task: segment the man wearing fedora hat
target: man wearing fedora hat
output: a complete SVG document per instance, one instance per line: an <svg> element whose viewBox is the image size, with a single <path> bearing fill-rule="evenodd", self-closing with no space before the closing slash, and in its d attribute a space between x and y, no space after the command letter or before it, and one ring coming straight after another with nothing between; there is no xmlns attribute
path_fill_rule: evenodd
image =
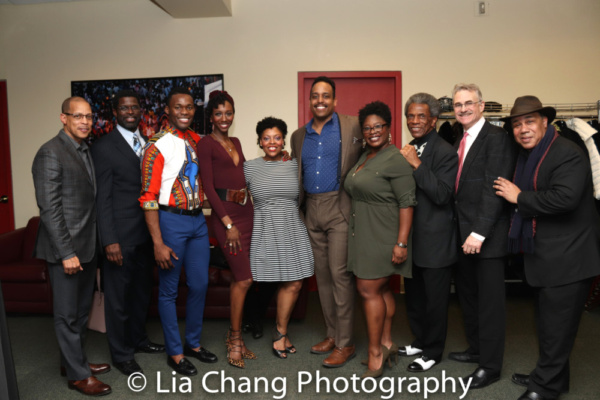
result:
<svg viewBox="0 0 600 400"><path fill-rule="evenodd" d="M525 273L528 284L535 288L536 322L539 339L539 355L536 367L529 375L513 374L512 381L528 389L518 400L556 399L560 394L569 390L569 359L592 277L600 274L600 220L594 206L590 163L577 145L558 135L554 127L550 124L556 115L556 109L544 106L536 96L523 96L517 98L509 116L504 119L511 123L515 140L522 148L517 161L513 182L499 177L494 185L497 195L517 206L513 212L509 238L509 252L524 254Z"/></svg>

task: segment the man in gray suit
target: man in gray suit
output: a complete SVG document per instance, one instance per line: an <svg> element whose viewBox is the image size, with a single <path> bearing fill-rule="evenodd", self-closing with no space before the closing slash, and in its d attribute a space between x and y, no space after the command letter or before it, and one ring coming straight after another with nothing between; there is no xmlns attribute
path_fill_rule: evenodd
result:
<svg viewBox="0 0 600 400"><path fill-rule="evenodd" d="M351 200L342 186L347 173L356 163L361 152L362 135L357 118L344 115L334 112L337 101L335 94L335 84L331 79L322 76L315 79L311 87L310 102L313 119L307 124L294 132L291 139L292 157L297 158L299 167L300 196L299 203L305 214L305 221L311 242L315 260L315 268L320 300L327 328L327 337L321 342L311 347L311 352L315 354L323 354L332 353L322 362L325 367L340 367L355 356L355 347L353 343L354 297L355 289L352 274L347 271L347 237Z"/></svg>
<svg viewBox="0 0 600 400"><path fill-rule="evenodd" d="M54 296L53 303L55 330L61 353L61 374L68 376L68 387L87 395L101 395L111 393L111 388L93 376L110 371L109 364L89 364L83 350L83 346L91 304L96 268L96 222L95 193L96 189L93 166L86 139L91 131L92 123L92 107L81 97L70 97L63 102L60 117L63 127L58 134L40 148L34 159L32 170L37 201L41 220L33 256L46 260Z"/></svg>

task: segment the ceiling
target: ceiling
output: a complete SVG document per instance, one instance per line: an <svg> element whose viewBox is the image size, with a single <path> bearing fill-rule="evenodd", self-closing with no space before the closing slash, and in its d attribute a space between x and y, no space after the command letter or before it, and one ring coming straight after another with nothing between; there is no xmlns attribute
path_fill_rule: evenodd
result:
<svg viewBox="0 0 600 400"><path fill-rule="evenodd" d="M192 1L188 0L148 0L170 15L174 18L199 18L222 17L228 17L232 16L231 4L231 0L196 0ZM94 0L0 0L0 5L6 4L17 5L22 5L46 3L68 2L87 1L96 1Z"/></svg>

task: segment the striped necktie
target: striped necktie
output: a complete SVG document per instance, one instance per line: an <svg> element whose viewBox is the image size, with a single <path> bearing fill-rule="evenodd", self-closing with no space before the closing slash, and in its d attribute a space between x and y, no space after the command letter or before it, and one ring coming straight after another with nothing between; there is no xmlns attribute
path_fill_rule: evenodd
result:
<svg viewBox="0 0 600 400"><path fill-rule="evenodd" d="M137 134L134 134L133 137L133 149L139 159L142 155L142 147L139 139Z"/></svg>

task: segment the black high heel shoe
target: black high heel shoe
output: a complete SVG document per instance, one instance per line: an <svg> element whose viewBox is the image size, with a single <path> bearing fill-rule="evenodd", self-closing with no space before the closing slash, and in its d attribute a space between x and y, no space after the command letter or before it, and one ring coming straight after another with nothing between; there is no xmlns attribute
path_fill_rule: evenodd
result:
<svg viewBox="0 0 600 400"><path fill-rule="evenodd" d="M279 350L273 347L272 350L274 355L279 358L282 359L287 359L287 355L288 349L294 348L293 347L292 345L290 348L287 347L283 350ZM277 342L282 339L286 339L287 335L281 334L278 330L276 326L273 329L272 339L273 343ZM285 340L284 342L284 348L285 346Z"/></svg>

